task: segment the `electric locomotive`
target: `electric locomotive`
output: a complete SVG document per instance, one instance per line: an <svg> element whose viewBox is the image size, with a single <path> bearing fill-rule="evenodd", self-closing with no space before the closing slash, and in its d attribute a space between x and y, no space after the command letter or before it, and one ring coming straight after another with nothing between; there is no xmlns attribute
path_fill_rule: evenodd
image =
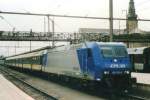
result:
<svg viewBox="0 0 150 100"><path fill-rule="evenodd" d="M63 76L61 75L68 77L93 81L97 82L101 82L112 86L117 85L115 86L126 85L128 86L131 82L131 69L132 69L127 51L125 44L121 43L117 43L111 42L107 43L101 42L85 42L87 43L75 44L77 45L62 46L51 48L46 47L45 49L34 50L34 51L17 55L9 57L6 58L6 60L5 64L7 65L11 65L19 67L24 69L39 70L46 73L51 73L56 75Z"/></svg>

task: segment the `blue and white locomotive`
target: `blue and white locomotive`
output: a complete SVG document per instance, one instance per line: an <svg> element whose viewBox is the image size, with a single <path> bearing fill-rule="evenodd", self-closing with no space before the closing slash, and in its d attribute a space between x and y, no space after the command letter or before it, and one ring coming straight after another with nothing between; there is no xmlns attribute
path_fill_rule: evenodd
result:
<svg viewBox="0 0 150 100"><path fill-rule="evenodd" d="M104 81L107 83L109 81L116 84L121 84L130 83L131 77L130 73L132 68L130 62L129 58L125 44L121 43L115 43L111 42L107 43L101 42L87 42L85 43L79 44L66 46L62 46L53 48L49 48L47 47L43 49L35 50L31 52L21 54L9 57L6 58L6 60L5 64L8 65L15 66L26 69L38 70L42 70L43 72L50 73L58 75L62 75L67 77L67 76L80 79L86 79L88 80L101 82Z"/></svg>

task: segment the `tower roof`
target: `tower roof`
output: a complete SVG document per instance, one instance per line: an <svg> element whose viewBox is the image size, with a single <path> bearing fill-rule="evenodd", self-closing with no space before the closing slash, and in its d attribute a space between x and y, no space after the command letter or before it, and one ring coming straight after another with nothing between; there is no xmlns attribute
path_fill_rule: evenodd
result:
<svg viewBox="0 0 150 100"><path fill-rule="evenodd" d="M134 0L130 0L129 4L128 15L127 16L128 20L137 20L137 15L135 11Z"/></svg>

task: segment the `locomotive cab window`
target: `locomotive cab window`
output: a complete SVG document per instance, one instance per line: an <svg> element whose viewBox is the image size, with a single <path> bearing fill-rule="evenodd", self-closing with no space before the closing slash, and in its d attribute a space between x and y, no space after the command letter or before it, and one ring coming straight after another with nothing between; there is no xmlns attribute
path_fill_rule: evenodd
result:
<svg viewBox="0 0 150 100"><path fill-rule="evenodd" d="M113 55L111 47L102 47L101 50L104 58L105 57L112 57Z"/></svg>
<svg viewBox="0 0 150 100"><path fill-rule="evenodd" d="M103 56L103 57L107 58L108 57L114 57L112 58L117 57L127 57L127 55L128 55L126 50L125 47L121 46L101 46L101 52Z"/></svg>
<svg viewBox="0 0 150 100"><path fill-rule="evenodd" d="M127 55L128 55L126 50L125 47L114 47L113 50L114 48L115 56L118 57L127 57Z"/></svg>

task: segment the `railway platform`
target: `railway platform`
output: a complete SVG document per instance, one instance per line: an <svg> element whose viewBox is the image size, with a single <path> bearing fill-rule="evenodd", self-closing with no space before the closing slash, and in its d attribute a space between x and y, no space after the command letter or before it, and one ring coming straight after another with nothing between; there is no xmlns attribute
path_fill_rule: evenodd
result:
<svg viewBox="0 0 150 100"><path fill-rule="evenodd" d="M136 78L137 79L137 83L143 84L150 85L150 74L148 73L137 73L133 72L132 71L131 76Z"/></svg>
<svg viewBox="0 0 150 100"><path fill-rule="evenodd" d="M11 83L11 82L6 79L4 78L6 77L2 77L4 76L0 74L0 92L1 90L0 95L0 99L3 100L34 100L34 99L22 91L17 87Z"/></svg>

